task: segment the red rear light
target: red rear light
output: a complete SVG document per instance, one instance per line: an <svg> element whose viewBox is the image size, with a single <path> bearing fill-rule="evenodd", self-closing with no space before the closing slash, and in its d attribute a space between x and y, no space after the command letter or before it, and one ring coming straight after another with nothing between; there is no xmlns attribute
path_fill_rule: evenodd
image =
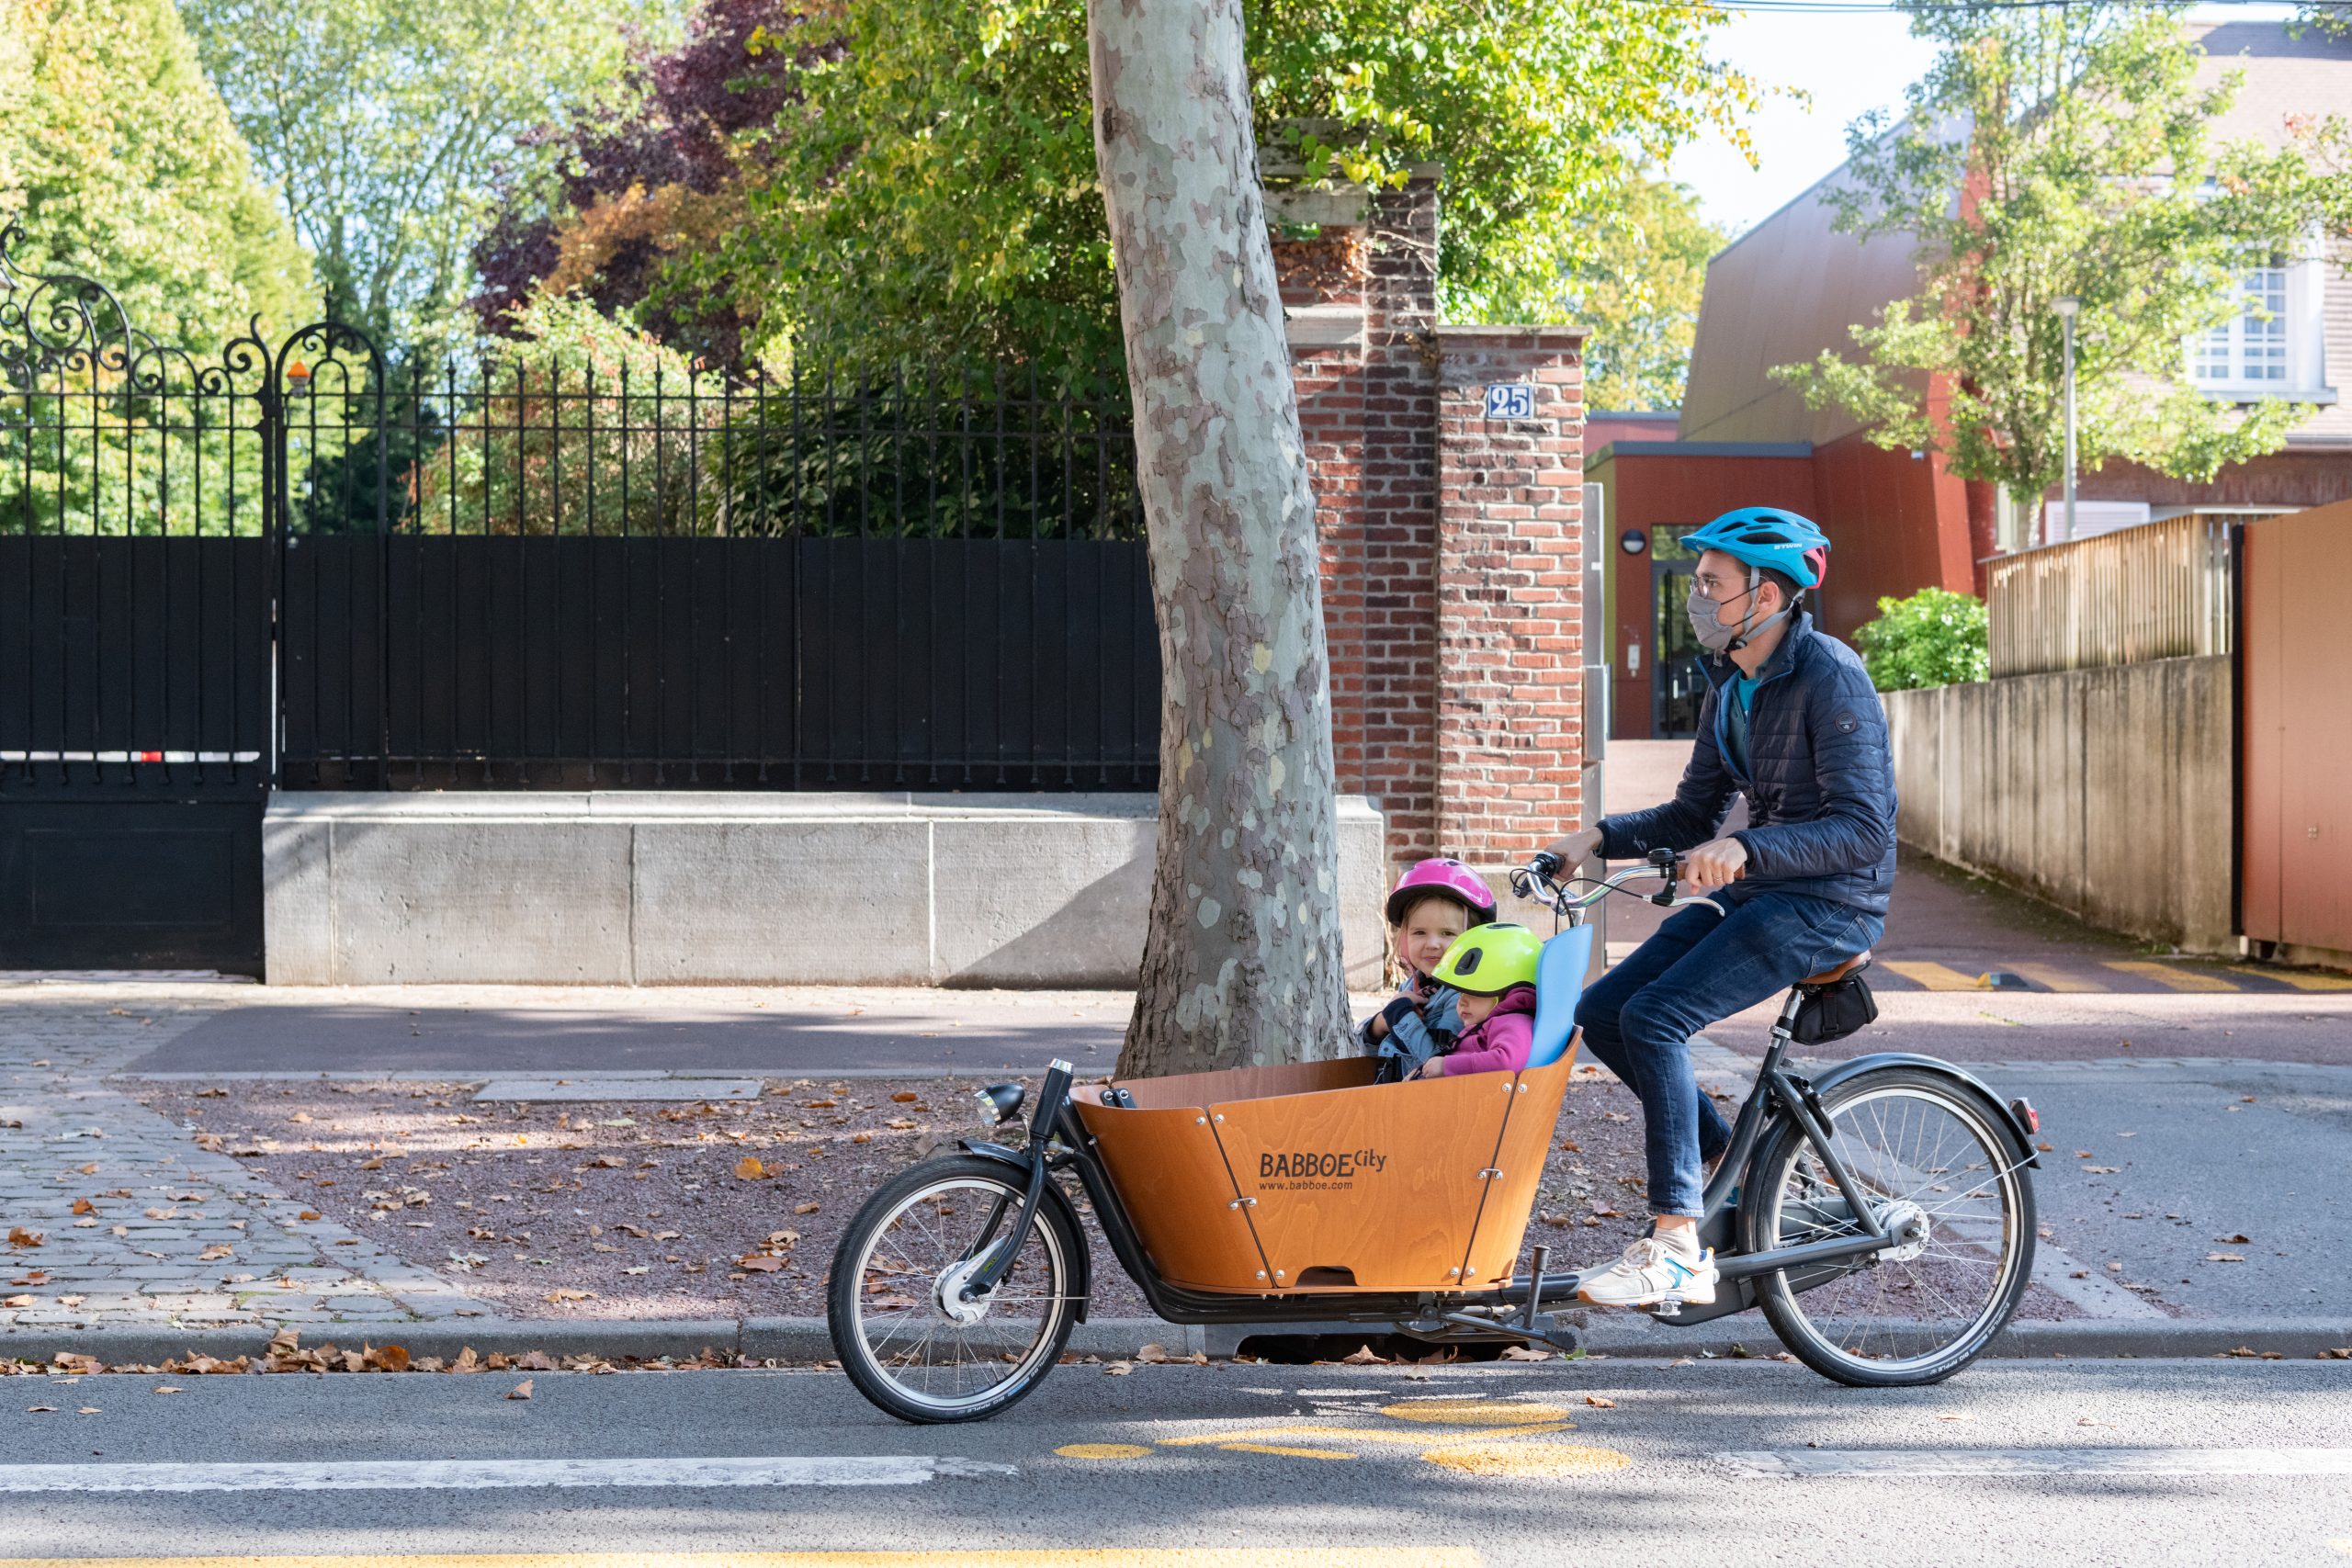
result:
<svg viewBox="0 0 2352 1568"><path fill-rule="evenodd" d="M2011 1102L2010 1109L2026 1126L2030 1133L2038 1133L2040 1129L2039 1111L2021 1097Z"/></svg>

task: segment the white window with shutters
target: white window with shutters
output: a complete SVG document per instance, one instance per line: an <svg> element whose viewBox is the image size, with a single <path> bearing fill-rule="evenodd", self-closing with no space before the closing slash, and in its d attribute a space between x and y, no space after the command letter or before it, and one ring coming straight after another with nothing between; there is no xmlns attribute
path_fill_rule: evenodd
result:
<svg viewBox="0 0 2352 1568"><path fill-rule="evenodd" d="M2317 254L2250 269L2242 276L2238 308L2227 321L2192 340L2188 346L2189 375L2200 390L2241 400L2273 398L2295 401L2335 401L2328 378L2324 350L2324 268Z"/></svg>

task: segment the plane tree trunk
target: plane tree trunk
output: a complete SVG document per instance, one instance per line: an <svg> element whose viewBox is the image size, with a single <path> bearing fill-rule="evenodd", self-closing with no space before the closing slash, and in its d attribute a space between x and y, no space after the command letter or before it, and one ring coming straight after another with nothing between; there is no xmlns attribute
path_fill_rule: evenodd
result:
<svg viewBox="0 0 2352 1568"><path fill-rule="evenodd" d="M1119 1073L1131 1077L1323 1058L1342 1049L1348 1021L1337 894L1337 825L1328 669L1314 516L1252 133L1239 0L1091 0L1089 27L1096 150L1116 270L1163 670L1159 841L1146 948Z"/></svg>

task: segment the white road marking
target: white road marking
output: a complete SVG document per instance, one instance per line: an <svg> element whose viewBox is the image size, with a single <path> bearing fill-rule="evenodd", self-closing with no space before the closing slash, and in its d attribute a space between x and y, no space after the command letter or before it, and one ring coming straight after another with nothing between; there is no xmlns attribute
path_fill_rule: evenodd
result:
<svg viewBox="0 0 2352 1568"><path fill-rule="evenodd" d="M2352 1449L2034 1449L1736 1451L1716 1454L1717 1460L1741 1473L1794 1479L1849 1476L1891 1477L2097 1475L2169 1476L2294 1476L2352 1475Z"/></svg>
<svg viewBox="0 0 2352 1568"><path fill-rule="evenodd" d="M455 1460L327 1462L173 1462L107 1464L34 1464L0 1466L0 1492L158 1492L482 1489L532 1487L617 1487L642 1488L910 1485L939 1478L1004 1478L1018 1474L1013 1465L952 1457L913 1456L642 1458L588 1460Z"/></svg>

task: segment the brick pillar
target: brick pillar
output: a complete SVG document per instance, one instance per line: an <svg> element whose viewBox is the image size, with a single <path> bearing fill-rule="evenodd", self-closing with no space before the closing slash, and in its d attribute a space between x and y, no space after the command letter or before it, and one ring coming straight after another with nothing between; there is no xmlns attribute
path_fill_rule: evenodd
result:
<svg viewBox="0 0 2352 1568"><path fill-rule="evenodd" d="M1275 255L1289 326L1295 382L1317 515L1329 659L1336 773L1341 792L1368 795L1385 816L1388 859L1408 860L1434 852L1436 453L1434 373L1429 334L1435 321L1436 184L1424 176L1379 195L1308 193L1303 199L1269 192L1270 208L1322 223L1317 240L1276 243Z"/></svg>
<svg viewBox="0 0 2352 1568"><path fill-rule="evenodd" d="M1579 783L1582 767L1582 332L1564 327L1448 327L1436 329L1438 523L1436 546L1435 837L1446 849L1485 867L1502 864L1584 819ZM1484 412L1487 387L1511 381L1532 385L1532 418L1488 420Z"/></svg>
<svg viewBox="0 0 2352 1568"><path fill-rule="evenodd" d="M1385 813L1390 856L1404 862L1443 851L1436 810L1438 453L1436 363L1430 335L1435 328L1439 209L1435 179L1417 176L1404 187L1374 196L1368 236L1363 473L1364 649L1364 789Z"/></svg>

